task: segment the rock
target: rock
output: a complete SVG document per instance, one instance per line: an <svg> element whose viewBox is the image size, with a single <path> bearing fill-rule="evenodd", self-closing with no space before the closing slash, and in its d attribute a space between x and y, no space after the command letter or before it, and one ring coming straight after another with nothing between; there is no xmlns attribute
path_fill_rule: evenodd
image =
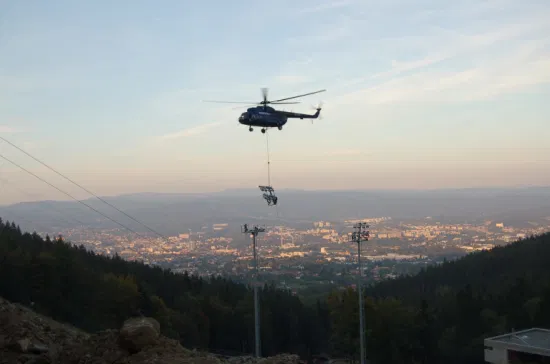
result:
<svg viewBox="0 0 550 364"><path fill-rule="evenodd" d="M31 343L30 339L26 338L22 338L24 339L16 340L12 341L8 346L8 349L18 352L23 353L27 353L31 344Z"/></svg>
<svg viewBox="0 0 550 364"><path fill-rule="evenodd" d="M82 332L71 326L53 321L17 304L12 304L0 298L0 364L107 364L111 363L124 364L279 364L292 364L299 363L296 356L285 354L272 357L257 359L251 356L233 357L229 358L201 351L186 349L176 340L160 336L160 324L155 319L144 317L134 317L127 320L120 330L104 330L91 335Z"/></svg>
<svg viewBox="0 0 550 364"><path fill-rule="evenodd" d="M285 354L281 354L279 355L273 356L271 357L263 358L257 363L260 364L298 364L300 363L300 359L298 355Z"/></svg>
<svg viewBox="0 0 550 364"><path fill-rule="evenodd" d="M31 358L24 363L26 364L50 364L51 362L51 360L46 356L40 356L32 358Z"/></svg>
<svg viewBox="0 0 550 364"><path fill-rule="evenodd" d="M141 317L139 318L131 318L125 321L120 331L117 342L120 347L130 353L136 353L148 346L157 345L160 334L160 325L158 321L153 318L145 317Z"/></svg>
<svg viewBox="0 0 550 364"><path fill-rule="evenodd" d="M33 343L28 347L29 352L37 354L40 354L45 353L49 351L49 349L47 346L40 343Z"/></svg>
<svg viewBox="0 0 550 364"><path fill-rule="evenodd" d="M276 356L263 358L256 358L253 356L244 356L227 358L225 362L229 364L297 364L301 363L299 357L296 355L285 354L281 354Z"/></svg>

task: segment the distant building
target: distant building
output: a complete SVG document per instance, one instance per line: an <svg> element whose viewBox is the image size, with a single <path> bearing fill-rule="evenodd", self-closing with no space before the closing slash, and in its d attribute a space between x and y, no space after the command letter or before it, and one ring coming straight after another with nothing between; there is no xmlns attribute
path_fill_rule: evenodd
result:
<svg viewBox="0 0 550 364"><path fill-rule="evenodd" d="M217 231L226 229L228 226L228 224L226 223L219 223L217 224L213 224L212 226L213 230Z"/></svg>

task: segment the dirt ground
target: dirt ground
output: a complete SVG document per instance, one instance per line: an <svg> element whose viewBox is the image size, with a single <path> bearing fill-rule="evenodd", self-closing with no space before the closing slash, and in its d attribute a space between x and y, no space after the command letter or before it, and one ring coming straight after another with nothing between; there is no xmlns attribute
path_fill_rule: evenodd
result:
<svg viewBox="0 0 550 364"><path fill-rule="evenodd" d="M109 330L91 334L86 333L69 325L63 324L35 313L31 309L12 303L0 298L0 364L154 364L216 364L220 363L243 364L247 363L268 364L291 364L300 363L297 356L285 354L267 358L258 359L251 357L221 357L211 354L188 350L180 345L177 341L158 335L157 329L146 327L145 334L141 332L139 348L138 352L131 353L122 346L120 338L124 334L124 330ZM144 344L143 336L151 335L150 340Z"/></svg>

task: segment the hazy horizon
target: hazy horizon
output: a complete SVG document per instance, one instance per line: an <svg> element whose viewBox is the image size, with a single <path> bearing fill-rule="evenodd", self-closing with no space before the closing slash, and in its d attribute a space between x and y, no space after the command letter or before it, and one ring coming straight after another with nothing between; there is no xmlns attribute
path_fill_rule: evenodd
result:
<svg viewBox="0 0 550 364"><path fill-rule="evenodd" d="M275 191L277 193L297 193L301 192L308 193L410 193L436 193L471 192L475 191L486 192L503 192L533 190L548 190L550 193L550 185L519 185L515 186L505 186L465 187L461 188L445 187L426 189L397 188L345 189L317 189L295 188L282 188ZM153 191L135 192L131 192L108 195L97 195L101 198L105 199L131 197L144 197L148 196L152 197L169 196L193 196L202 195L207 196L243 194L247 196L261 196L261 191L257 188L230 188L212 191L182 192L157 192ZM0 203L0 207L7 207L22 203L57 202L77 202L66 196L61 196L60 198L52 199L33 199L31 198L11 203ZM98 200L97 198L89 194L83 198L78 201ZM0 179L0 187L4 187L2 183Z"/></svg>
<svg viewBox="0 0 550 364"><path fill-rule="evenodd" d="M550 186L512 189L466 189L419 191L389 190L351 191L320 191L278 190L279 204L275 207L268 207L259 192L253 189L237 190L207 194L134 194L111 197L104 197L106 201L139 221L167 234L176 234L189 228L196 230L214 223L228 223L234 228L245 222L249 223L298 225L309 224L315 221L340 221L359 218L390 217L398 219L423 219L429 216L456 221L477 221L485 219L496 219L505 221L540 221L550 219ZM96 199L91 198L84 201L88 207L74 201L43 201L23 203L0 207L0 217L16 222L26 229L54 230L62 228L109 229L120 227L108 220L107 216L137 231L147 232L142 225Z"/></svg>
<svg viewBox="0 0 550 364"><path fill-rule="evenodd" d="M204 99L260 102L260 87L269 87L271 100L323 89L327 92L301 99L302 104L282 109L311 113L311 106L323 101L322 120L290 120L283 130L270 130L271 184L278 190L290 188L319 190L475 188L527 185L550 185L550 149L546 145L550 137L550 109L547 105L550 93L550 5L547 1L471 0L457 2L395 0L376 3L357 0L256 2L249 0L236 2L190 3L168 0L161 7L153 3L74 2L65 0L32 3L14 2L1 4L2 34L0 41L0 136L19 146L97 194L107 196L150 191L173 193L208 193L235 188L252 188L267 183L266 138L257 128L252 134L236 120L243 110L232 106L202 103ZM63 194L0 158L0 205L24 201L68 199ZM89 196L0 139L0 153L80 200Z"/></svg>

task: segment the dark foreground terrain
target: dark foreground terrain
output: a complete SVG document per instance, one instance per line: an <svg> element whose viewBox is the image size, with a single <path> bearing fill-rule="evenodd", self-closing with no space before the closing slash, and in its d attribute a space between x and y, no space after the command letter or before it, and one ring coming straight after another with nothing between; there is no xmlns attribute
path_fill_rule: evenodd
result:
<svg viewBox="0 0 550 364"><path fill-rule="evenodd" d="M279 355L274 357L258 359L250 357L227 357L189 350L182 347L178 341L160 335L160 325L155 319L142 317L127 319L120 330L104 330L91 335L69 325L62 324L44 316L37 314L28 308L11 303L0 297L0 364L103 364L145 364L149 363L168 364L201 364L234 363L290 364L299 363L297 355Z"/></svg>
<svg viewBox="0 0 550 364"><path fill-rule="evenodd" d="M178 341L183 347L203 352L236 356L246 356L254 351L254 324L252 287L221 278L205 278L172 272L138 262L130 262L98 255L59 239L43 239L36 234L23 233L14 223L0 222L0 296L15 303L33 307L34 311L60 322L66 322L87 332L103 332L94 338L113 344L114 336L108 336L106 330L121 328L129 317L143 315L159 322L161 336ZM460 259L424 269L417 274L386 281L365 289L365 318L367 355L371 363L484 363L483 338L532 327L550 327L550 234L543 234L490 250L470 254ZM334 358L358 358L358 295L351 287L333 292L308 304L288 291L266 284L260 290L262 353L266 357L284 353L299 355L302 360L312 360L316 355L327 354ZM51 339L54 344L62 343L63 339ZM91 348L100 345L83 343ZM63 346L63 352L72 352ZM29 329L33 334L41 331Z"/></svg>

